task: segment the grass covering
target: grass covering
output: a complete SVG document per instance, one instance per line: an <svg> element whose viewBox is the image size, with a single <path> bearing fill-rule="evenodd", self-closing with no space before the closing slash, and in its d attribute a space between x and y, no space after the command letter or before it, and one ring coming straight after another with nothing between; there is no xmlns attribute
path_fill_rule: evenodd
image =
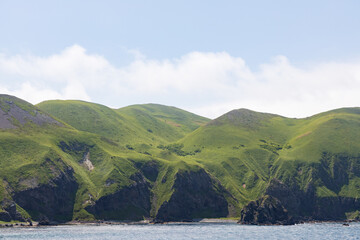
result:
<svg viewBox="0 0 360 240"><path fill-rule="evenodd" d="M57 175L52 168L63 170L68 166L72 168L79 186L76 196L73 219L80 220L90 220L95 218L84 209L92 202L134 183L131 176L139 171L138 166L152 161L157 164L159 172L157 176L146 179L152 187L153 204L151 213L154 217L162 203L169 200L172 194L176 174L180 171L195 171L202 168L219 181L234 198L228 200L235 203L235 217L239 214L241 207L264 194L265 189L272 178L277 178L288 184L296 184L303 190L311 182L315 184L317 195L323 197L335 196L360 197L360 108L339 109L303 119L291 119L271 114L259 113L244 109L232 111L213 121L176 108L153 104L135 105L115 110L98 104L79 101L47 101L39 104L35 107L15 98L6 96L0 99L0 106L3 111L9 111L10 101L29 112L42 111L63 122L64 126L47 125L39 126L29 123L14 129L0 130L0 201L6 195L5 186L9 183L15 192L47 183ZM84 166L83 161L86 154L95 168L91 171Z"/></svg>

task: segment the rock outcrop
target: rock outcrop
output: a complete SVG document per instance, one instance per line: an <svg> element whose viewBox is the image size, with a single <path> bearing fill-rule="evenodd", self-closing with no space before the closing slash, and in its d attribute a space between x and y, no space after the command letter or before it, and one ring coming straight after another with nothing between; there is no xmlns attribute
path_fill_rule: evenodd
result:
<svg viewBox="0 0 360 240"><path fill-rule="evenodd" d="M239 223L243 224L264 225L290 225L295 223L291 217L289 216L288 212L278 199L268 195L265 196L255 201L251 201L248 205L243 208L241 212L241 217Z"/></svg>
<svg viewBox="0 0 360 240"><path fill-rule="evenodd" d="M90 159L90 152L88 151L89 152L85 152L81 161L80 162L83 166L84 167L89 171L93 171L94 169L94 167Z"/></svg>
<svg viewBox="0 0 360 240"><path fill-rule="evenodd" d="M50 222L64 222L72 220L73 209L75 201L75 197L78 185L74 176L74 170L70 167L65 167L65 170L56 169L56 176L47 183L45 184L39 184L38 186L20 191L14 192L12 197L16 203L28 212L34 220L41 220L46 219Z"/></svg>
<svg viewBox="0 0 360 240"><path fill-rule="evenodd" d="M344 197L321 197L317 198L315 203L314 201L314 209L312 215L313 218L317 220L327 221L342 220L346 219L345 213L349 212L353 212L360 209L360 199L356 198Z"/></svg>
<svg viewBox="0 0 360 240"><path fill-rule="evenodd" d="M151 203L150 199L151 195L150 189L150 185L141 173L136 173L129 178L134 181L132 185L126 186L112 194L108 195L102 197L86 208L86 210L94 215L96 219L111 220L141 220L145 217L149 217L150 215Z"/></svg>
<svg viewBox="0 0 360 240"><path fill-rule="evenodd" d="M186 171L177 173L175 182L173 186L174 191L169 201L163 203L156 216L156 221L191 221L196 218L211 218L224 217L228 216L228 203L225 197L229 193L223 188L219 182L214 179L202 169L196 172Z"/></svg>
<svg viewBox="0 0 360 240"><path fill-rule="evenodd" d="M346 197L318 197L311 183L303 192L298 188L293 186L291 187L276 179L272 179L266 191L265 196L251 202L242 209L239 223L246 224L291 224L296 222L317 220L318 221L325 221L346 220L345 212L353 212L360 209L360 200L356 198Z"/></svg>
<svg viewBox="0 0 360 240"><path fill-rule="evenodd" d="M311 183L307 185L307 186L303 192L295 185L291 186L286 185L281 181L275 178L270 181L270 182L264 194L272 196L280 201L282 205L286 208L290 215L297 219L301 219L303 220L310 217L314 210L314 204L316 200L316 196L315 189Z"/></svg>
<svg viewBox="0 0 360 240"><path fill-rule="evenodd" d="M159 166L157 162L155 161L147 161L145 162L134 162L134 166L142 172L142 173L149 181L154 182L155 182L158 176L159 172Z"/></svg>
<svg viewBox="0 0 360 240"><path fill-rule="evenodd" d="M25 219L17 209L16 204L13 200L5 199L1 202L2 213L1 211L0 214L0 221L9 222L13 220L18 221L24 222L28 219Z"/></svg>

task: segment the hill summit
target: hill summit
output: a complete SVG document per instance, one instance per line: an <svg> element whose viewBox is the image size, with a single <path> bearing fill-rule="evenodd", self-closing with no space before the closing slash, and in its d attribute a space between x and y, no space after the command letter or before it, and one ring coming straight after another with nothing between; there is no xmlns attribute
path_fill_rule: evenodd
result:
<svg viewBox="0 0 360 240"><path fill-rule="evenodd" d="M243 224L291 224L301 221L359 219L360 200L360 108L337 109L302 119L292 119L273 114L255 112L247 109L233 110L212 121L177 108L155 104L134 105L118 109L114 109L98 104L80 101L46 101L35 106L13 96L0 95L0 221L37 221L45 224L72 221L121 220L137 220L148 219L154 222L185 221L202 218L237 217Z"/></svg>

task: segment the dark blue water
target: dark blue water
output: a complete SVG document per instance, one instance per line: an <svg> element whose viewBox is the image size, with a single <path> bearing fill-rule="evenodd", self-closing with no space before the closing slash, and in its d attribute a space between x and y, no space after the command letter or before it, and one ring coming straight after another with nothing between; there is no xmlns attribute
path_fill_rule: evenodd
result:
<svg viewBox="0 0 360 240"><path fill-rule="evenodd" d="M264 239L268 240L273 239L339 239L343 240L348 239L360 239L360 223L351 223L349 227L344 226L338 223L304 224L289 226L248 226L229 223L224 224L216 223L198 223L194 224L176 224L154 225L113 225L91 226L86 225L76 226L59 226L45 227L23 228L4 228L0 229L0 239L62 239L66 240L77 239L162 239L208 239Z"/></svg>

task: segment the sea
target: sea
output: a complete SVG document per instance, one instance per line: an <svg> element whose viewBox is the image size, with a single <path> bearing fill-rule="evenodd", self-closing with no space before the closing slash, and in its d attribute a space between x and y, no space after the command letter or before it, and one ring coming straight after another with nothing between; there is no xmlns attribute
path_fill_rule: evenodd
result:
<svg viewBox="0 0 360 240"><path fill-rule="evenodd" d="M313 223L299 224L291 226L257 226L241 225L234 223L185 223L177 224L139 225L128 225L124 224L120 225L67 225L43 227L24 227L0 228L0 239L62 239L66 240L79 239L84 239L88 240L97 239L144 239L148 240L157 239L161 240L196 239L204 239L208 240L217 239L263 239L267 240L278 239L360 239L360 223L349 223L349 226L345 226L341 223Z"/></svg>

